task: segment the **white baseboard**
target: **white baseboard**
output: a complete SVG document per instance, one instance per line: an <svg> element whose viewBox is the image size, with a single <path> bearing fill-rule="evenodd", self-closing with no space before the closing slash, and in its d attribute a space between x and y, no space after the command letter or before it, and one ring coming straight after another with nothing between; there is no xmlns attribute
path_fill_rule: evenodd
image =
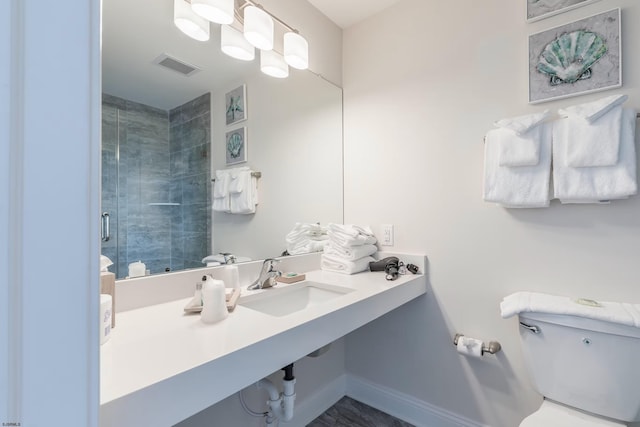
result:
<svg viewBox="0 0 640 427"><path fill-rule="evenodd" d="M489 427L451 412L417 399L411 396L352 375L348 375L346 383L347 387L346 395L350 397L418 427Z"/></svg>
<svg viewBox="0 0 640 427"><path fill-rule="evenodd" d="M304 427L332 406L346 394L347 375L345 374L335 379L325 386L318 390L312 395L308 397L303 401L295 402L294 416L292 420L288 422L280 422L281 427Z"/></svg>
<svg viewBox="0 0 640 427"><path fill-rule="evenodd" d="M337 378L302 401L295 403L295 416L290 422L281 422L282 427L304 427L333 405L345 395L414 425L418 427L490 427L417 399L411 396L353 375L346 374Z"/></svg>

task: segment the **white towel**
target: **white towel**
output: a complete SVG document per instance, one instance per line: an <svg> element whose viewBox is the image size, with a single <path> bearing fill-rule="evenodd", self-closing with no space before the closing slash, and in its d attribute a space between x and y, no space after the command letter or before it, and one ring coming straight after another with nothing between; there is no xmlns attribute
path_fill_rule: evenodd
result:
<svg viewBox="0 0 640 427"><path fill-rule="evenodd" d="M324 247L324 253L331 256L351 261L359 259L366 256L369 256L377 252L377 247L371 244L367 244L359 246L351 247L347 247L337 246L330 243Z"/></svg>
<svg viewBox="0 0 640 427"><path fill-rule="evenodd" d="M328 225L328 234L331 241L336 245L346 247L358 246L368 244L374 244L378 241L373 234L372 230L367 226L360 226L349 224L345 225L332 223Z"/></svg>
<svg viewBox="0 0 640 427"><path fill-rule="evenodd" d="M216 173L216 178L214 183L213 196L213 205L212 207L214 211L225 212L229 212L230 210L229 192L228 191L230 179L230 175L228 171L222 170L218 170Z"/></svg>
<svg viewBox="0 0 640 427"><path fill-rule="evenodd" d="M579 105L559 110L560 114L567 116L562 133L553 136L561 139L565 146L565 158L567 166L576 167L609 166L614 165L618 162L620 140L621 136L622 104L628 97L624 95L616 95L593 102Z"/></svg>
<svg viewBox="0 0 640 427"><path fill-rule="evenodd" d="M373 257L368 256L352 261L346 260L326 254L321 255L321 269L323 270L337 272L345 274L355 274L369 269L369 263L375 261Z"/></svg>
<svg viewBox="0 0 640 427"><path fill-rule="evenodd" d="M499 166L533 166L537 165L539 161L540 143L542 137L542 133L540 125L549 115L549 110L545 110L544 112L500 120L494 123L499 129L495 134L496 138L500 139L500 143Z"/></svg>
<svg viewBox="0 0 640 427"><path fill-rule="evenodd" d="M564 203L587 202L596 202L626 198L637 193L635 142L636 111L632 109L623 109L619 153L617 164L610 166L573 168L568 165L566 159L566 140L561 137L566 134L567 119L558 120L554 124L554 145L553 149L554 163L553 173L554 183L554 196Z"/></svg>
<svg viewBox="0 0 640 427"><path fill-rule="evenodd" d="M541 293L529 292L517 292L504 298L500 305L502 318L508 318L523 312L535 312L539 313L577 316L630 326L640 327L640 305L636 304L612 302L597 302L600 306L591 306L578 303L578 299Z"/></svg>
<svg viewBox="0 0 640 427"><path fill-rule="evenodd" d="M519 135L523 135L533 128L536 127L549 117L550 111L546 109L545 111L538 113L519 116L511 118L507 118L499 120L494 123L495 127L508 129Z"/></svg>
<svg viewBox="0 0 640 427"><path fill-rule="evenodd" d="M252 175L252 171L247 167L242 167L229 170L231 178L229 185L229 202L230 208L229 212L233 214L253 214L256 212L257 198L257 178Z"/></svg>
<svg viewBox="0 0 640 427"><path fill-rule="evenodd" d="M499 165L501 139L497 135L501 130L495 129L488 132L485 139L485 154L483 193L483 199L488 202L493 202L509 208L536 208L549 206L550 197L549 190L551 159L551 125L546 123L539 126L541 132L539 162L533 166L505 167Z"/></svg>
<svg viewBox="0 0 640 427"><path fill-rule="evenodd" d="M628 95L614 95L602 98L596 101L577 105L558 110L560 115L575 116L580 117L590 123L594 122L614 108L621 105L628 99Z"/></svg>

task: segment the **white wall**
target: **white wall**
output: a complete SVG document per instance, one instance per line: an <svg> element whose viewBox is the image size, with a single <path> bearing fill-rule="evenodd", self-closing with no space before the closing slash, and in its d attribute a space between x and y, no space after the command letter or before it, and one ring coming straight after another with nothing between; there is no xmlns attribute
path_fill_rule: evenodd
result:
<svg viewBox="0 0 640 427"><path fill-rule="evenodd" d="M629 93L628 106L640 109L640 58L637 53L640 36L640 4L635 0L604 0L531 24L524 22L526 2L497 0L448 2L435 0L402 0L387 11L344 31L345 158L345 222L368 223L376 228L382 223L395 224L395 247L397 251L426 253L429 258L431 287L428 294L349 336L347 343L347 371L484 425L499 427L516 425L539 405L542 398L532 390L524 370L515 319L502 320L498 307L502 297L521 289L607 300L640 301L638 281L640 250L640 196L603 206L563 205L553 202L551 208L536 210L508 210L482 201L483 136L496 119L577 104L615 93ZM622 7L623 88L532 106L527 104L527 35L617 7ZM452 341L454 333L502 342L504 350L497 356L470 361L455 354Z"/></svg>
<svg viewBox="0 0 640 427"><path fill-rule="evenodd" d="M228 252L254 259L261 259L280 256L286 248L285 236L292 230L296 222L326 223L343 221L342 140L342 90L308 71L291 70L289 78L281 80L259 73L245 80L236 82L218 93L212 93L212 151L213 171L246 165L263 174L258 181L259 204L254 215L241 215L213 212L213 253ZM247 163L225 166L225 132L243 126L247 128L248 158ZM225 93L242 84L246 84L248 117L246 121L230 126L225 125Z"/></svg>

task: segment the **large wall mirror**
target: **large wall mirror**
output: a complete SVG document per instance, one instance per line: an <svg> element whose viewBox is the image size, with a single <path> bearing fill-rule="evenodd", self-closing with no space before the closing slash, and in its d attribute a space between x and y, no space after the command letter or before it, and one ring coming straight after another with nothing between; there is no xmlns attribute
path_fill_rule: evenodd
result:
<svg viewBox="0 0 640 427"><path fill-rule="evenodd" d="M119 279L127 276L129 263L142 261L151 274L201 267L203 257L223 252L231 253L240 259L260 259L281 255L286 248L285 235L299 223L343 223L342 122L342 89L309 71L291 70L289 78L276 79L260 73L258 59L251 62L235 60L221 53L219 27L212 23L210 41L198 42L181 33L173 24L173 0L110 0L103 3L102 203L103 219L102 253L115 263L109 268ZM244 165L262 174L258 181L259 202L255 214L242 215L212 211L212 180L216 171ZM246 89L247 120L231 125L226 124L225 95L243 84ZM240 127L246 128L247 162L227 166L225 137L228 132ZM167 57L197 69L188 75L160 65ZM185 67L174 63L174 68Z"/></svg>

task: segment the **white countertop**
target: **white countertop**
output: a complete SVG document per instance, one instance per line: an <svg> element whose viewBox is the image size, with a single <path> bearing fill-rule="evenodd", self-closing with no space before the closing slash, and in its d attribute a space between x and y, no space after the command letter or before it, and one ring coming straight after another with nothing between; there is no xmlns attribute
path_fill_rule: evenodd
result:
<svg viewBox="0 0 640 427"><path fill-rule="evenodd" d="M395 281L386 281L382 272L347 275L318 270L307 273L308 280L350 288L354 290L332 300L283 317L275 317L238 305L228 318L219 323L211 325L202 323L198 314L185 314L183 310L190 298L173 301L118 313L117 324L108 342L101 346L101 427L109 426L172 425L217 402L322 346L331 342L426 292L426 278L423 274L402 276ZM244 294L271 290L247 291L243 289ZM280 284L278 288L292 285Z"/></svg>

